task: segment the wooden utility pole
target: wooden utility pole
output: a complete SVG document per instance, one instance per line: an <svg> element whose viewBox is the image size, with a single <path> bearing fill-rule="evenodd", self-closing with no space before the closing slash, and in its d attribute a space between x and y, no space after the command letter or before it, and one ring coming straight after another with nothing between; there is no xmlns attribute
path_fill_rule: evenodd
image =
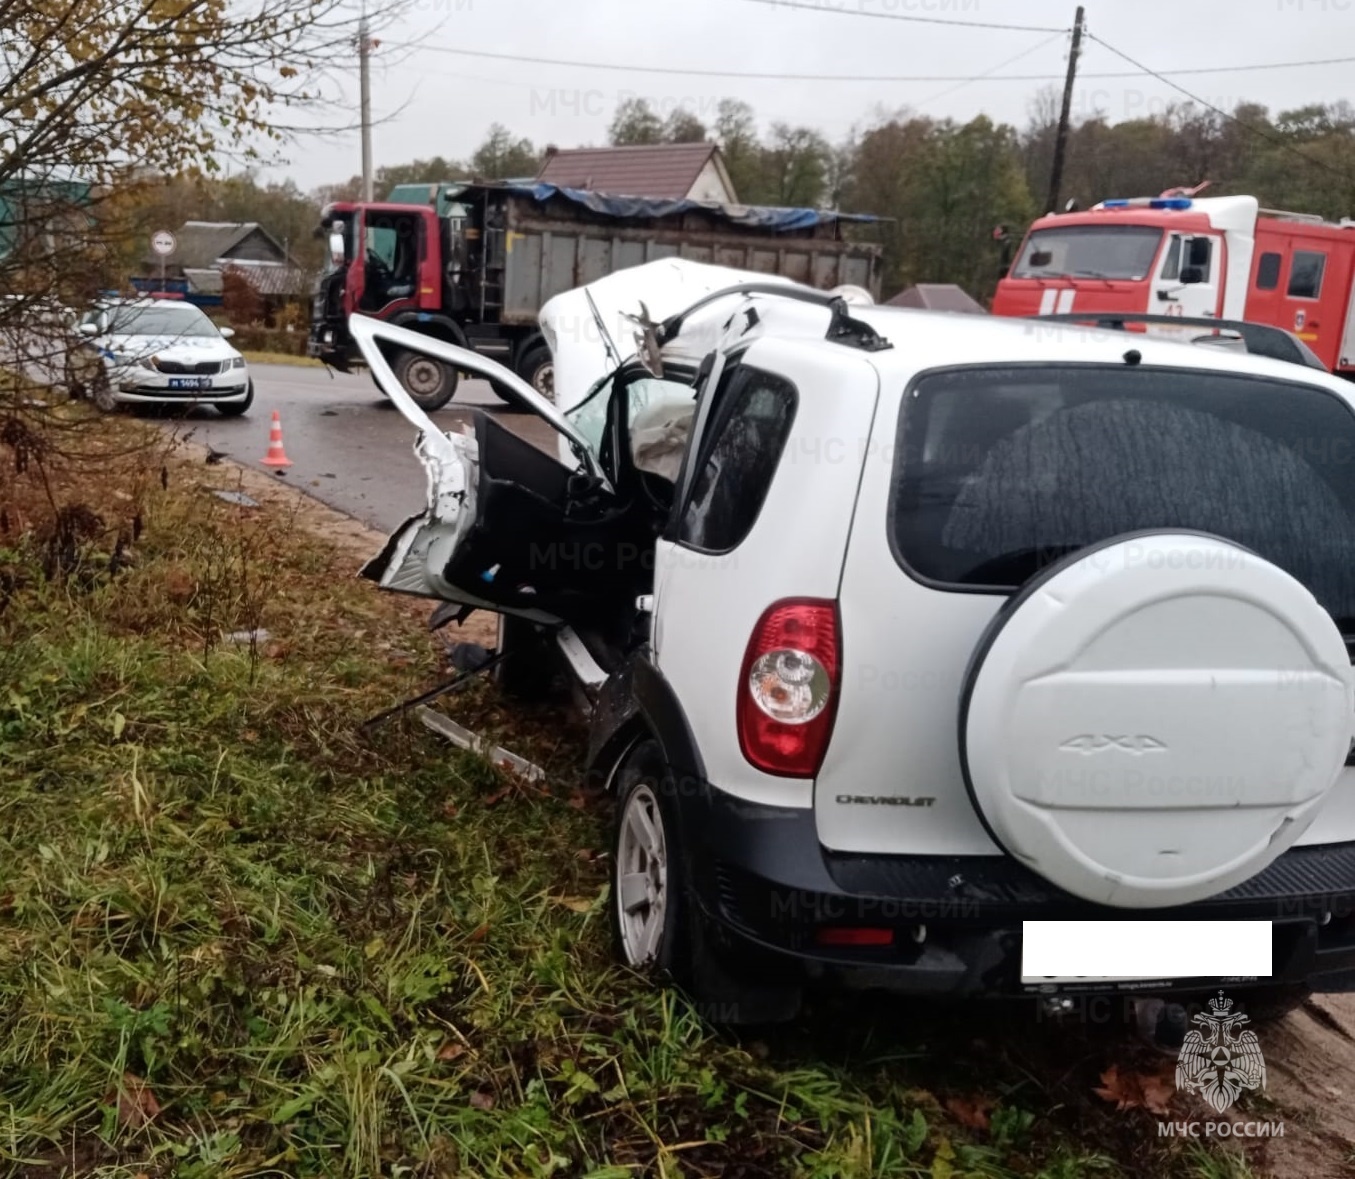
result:
<svg viewBox="0 0 1355 1179"><path fill-rule="evenodd" d="M359 71L362 177L363 201L373 202L373 178L371 132L370 65L371 40L365 5L364 3L359 25Z"/></svg>
<svg viewBox="0 0 1355 1179"><path fill-rule="evenodd" d="M1060 117L1056 134L1046 211L1051 213L1057 211L1059 201L1067 142L1070 126L1072 101L1077 67L1084 27L1085 9L1080 5L1076 10Z"/></svg>

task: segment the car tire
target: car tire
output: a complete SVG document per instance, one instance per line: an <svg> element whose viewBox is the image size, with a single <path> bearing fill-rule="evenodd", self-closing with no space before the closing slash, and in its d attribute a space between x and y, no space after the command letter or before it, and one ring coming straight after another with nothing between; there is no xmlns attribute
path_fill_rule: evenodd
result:
<svg viewBox="0 0 1355 1179"><path fill-rule="evenodd" d="M92 376L88 388L88 398L94 405L99 412L107 414L117 412L121 404L114 395L107 370L101 363L96 373Z"/></svg>
<svg viewBox="0 0 1355 1179"><path fill-rule="evenodd" d="M226 417L239 417L246 413L252 404L254 397L254 385L251 379L247 386L246 396L243 401L232 403L220 403L216 407L220 415Z"/></svg>
<svg viewBox="0 0 1355 1179"><path fill-rule="evenodd" d="M557 652L547 636L531 621L520 617L500 614L498 618L497 652L509 656L493 668L493 678L501 692L519 701L532 702L543 700L551 694L559 667Z"/></svg>
<svg viewBox="0 0 1355 1179"><path fill-rule="evenodd" d="M412 350L400 350L394 357L392 369L396 378L419 407L426 412L433 412L447 404L455 394L459 377L457 370L441 361Z"/></svg>
<svg viewBox="0 0 1355 1179"><path fill-rule="evenodd" d="M609 911L616 954L624 965L684 990L700 1016L711 1023L738 1026L784 1022L797 1016L802 995L798 986L764 983L736 974L714 952L710 932L691 892L688 861L676 812L678 780L654 739L645 739L633 748L619 770L612 849Z"/></svg>
<svg viewBox="0 0 1355 1179"><path fill-rule="evenodd" d="M555 399L553 358L548 346L538 343L527 350L518 363L517 373L538 393L547 400L553 403Z"/></svg>

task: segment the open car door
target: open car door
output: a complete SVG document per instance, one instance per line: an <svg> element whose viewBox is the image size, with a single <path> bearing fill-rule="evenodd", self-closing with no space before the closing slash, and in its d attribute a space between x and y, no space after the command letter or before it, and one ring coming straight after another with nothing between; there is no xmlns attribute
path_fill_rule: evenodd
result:
<svg viewBox="0 0 1355 1179"><path fill-rule="evenodd" d="M387 589L520 616L545 623L579 620L595 612L615 548L625 542L625 511L588 440L551 404L507 368L474 352L363 316L352 316L349 327L381 389L418 432L414 451L428 473L428 505L392 535L381 553L364 567L361 574ZM573 467L533 446L482 410L473 412L473 434L443 434L397 380L387 357L399 349L424 354L493 381L497 393L515 407L534 413L561 434L561 452L574 457Z"/></svg>

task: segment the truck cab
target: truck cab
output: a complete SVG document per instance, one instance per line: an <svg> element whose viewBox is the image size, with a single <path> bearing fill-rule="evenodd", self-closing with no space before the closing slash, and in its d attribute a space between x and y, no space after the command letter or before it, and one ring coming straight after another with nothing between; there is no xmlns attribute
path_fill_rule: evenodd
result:
<svg viewBox="0 0 1355 1179"><path fill-rule="evenodd" d="M995 314L1016 316L1115 311L1200 317L1240 318L1247 270L1251 259L1258 202L1248 197L1193 200L1182 196L1104 201L1086 212L1047 216L1034 222L1009 273L1001 281L992 307Z"/></svg>
<svg viewBox="0 0 1355 1179"><path fill-rule="evenodd" d="M1271 325L1294 333L1318 355L1330 371L1355 375L1355 316L1351 312L1355 268L1355 221L1332 223L1314 215L1262 209L1254 196L1199 198L1168 195L1105 200L1088 211L1045 216L1033 224L994 297L992 312L1008 317L1123 312L1176 317L1242 320Z"/></svg>

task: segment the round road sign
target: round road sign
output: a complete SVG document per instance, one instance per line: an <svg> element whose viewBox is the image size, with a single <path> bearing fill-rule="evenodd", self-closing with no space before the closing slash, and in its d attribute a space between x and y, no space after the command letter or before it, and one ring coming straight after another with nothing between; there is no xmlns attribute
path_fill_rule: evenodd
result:
<svg viewBox="0 0 1355 1179"><path fill-rule="evenodd" d="M169 230L158 230L151 236L151 245L154 252L162 257L173 253L177 244L175 236Z"/></svg>

